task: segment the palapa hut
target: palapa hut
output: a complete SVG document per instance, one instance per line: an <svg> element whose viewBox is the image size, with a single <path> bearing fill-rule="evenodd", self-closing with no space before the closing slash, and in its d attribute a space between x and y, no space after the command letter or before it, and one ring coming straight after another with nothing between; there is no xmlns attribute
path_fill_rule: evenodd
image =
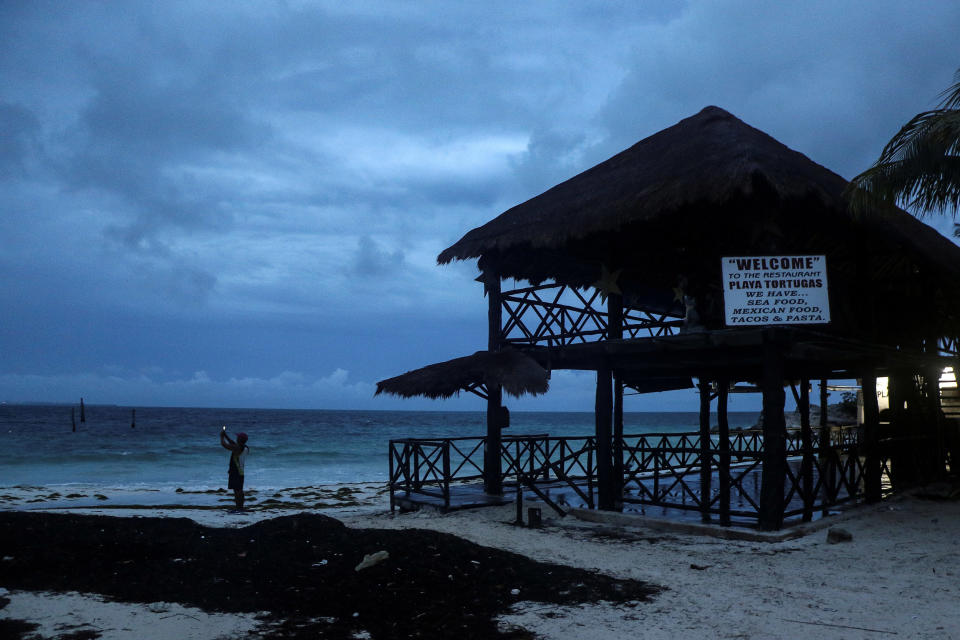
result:
<svg viewBox="0 0 960 640"><path fill-rule="evenodd" d="M501 391L543 393L546 378L536 370L575 369L597 371L596 431L589 445L588 484L597 488L596 508L618 509L631 500L644 504L671 504L667 495L645 482L650 474L667 472L695 497L687 507L727 525L738 514L766 529L779 529L787 516L811 514L843 499L880 499L883 479L901 483L949 470L952 432L940 409L938 379L960 336L960 248L902 210L883 207L857 218L850 213L843 194L848 181L717 107L708 107L472 230L438 256L438 263L477 259L489 305L488 350L381 382L378 392L443 397L462 389L479 393L489 402L482 475L486 494L500 494L505 476L501 429L508 424ZM646 392L690 386L693 378L700 391L701 429L697 438L657 445L623 438L623 388ZM839 440L824 421L814 432L808 418L810 380L855 379L863 381L862 427ZM748 452L727 430L726 395L739 381L763 392L763 429ZM760 490L739 510L731 505L730 491L745 491L737 461L762 475ZM784 417L785 388L793 388L804 421L796 439L786 432ZM875 388L878 375L890 378L890 406L881 418ZM505 460L517 483L533 483L540 472L521 474L516 460ZM563 462L544 460L543 475L563 476ZM716 398L720 431L711 437L709 417ZM527 286L505 292L503 282L528 282ZM680 463L664 463L673 454Z"/></svg>

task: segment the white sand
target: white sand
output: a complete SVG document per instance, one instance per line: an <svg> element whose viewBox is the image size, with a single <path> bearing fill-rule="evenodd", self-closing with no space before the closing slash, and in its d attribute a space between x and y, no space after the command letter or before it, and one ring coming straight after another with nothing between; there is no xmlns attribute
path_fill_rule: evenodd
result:
<svg viewBox="0 0 960 640"><path fill-rule="evenodd" d="M827 544L825 529L785 542L744 542L653 530L642 525L626 527L583 522L572 518L554 519L546 509L544 529L526 529L510 524L516 513L512 506L440 514L433 511L391 516L383 503L342 510L323 510L353 527L426 528L455 534L480 544L509 550L537 559L649 582L668 588L649 603L613 606L605 603L567 607L522 602L500 622L523 627L547 638L558 640L724 638L784 639L788 638L849 639L886 637L960 640L960 501L936 502L907 497L857 509L835 522L854 535L851 543ZM220 512L177 509L164 514L191 518L209 526L240 526L277 513L256 513L234 517ZM236 635L227 624L253 624L252 616L224 616L224 620L198 635L177 637L210 638ZM139 608L134 623L128 613L122 622L102 622L105 627L151 629L153 622ZM15 615L10 604L0 616L40 621L50 617L41 610L35 616ZM131 515L108 509L90 509L91 513ZM65 597L41 595L46 603ZM138 509L134 515L159 515Z"/></svg>
<svg viewBox="0 0 960 640"><path fill-rule="evenodd" d="M581 640L639 637L649 640L674 638L845 639L887 637L894 634L899 638L960 639L960 502L935 502L906 498L856 510L836 523L854 535L851 543L827 544L826 528L789 542L744 542L654 531L641 527L617 528L569 519L550 520L542 531L507 525L516 515L512 507L438 515L414 514L390 518L371 516L343 518L350 526L416 527L447 531L484 545L499 547L537 559L655 583L669 589L650 602L631 607L602 604L563 608L528 602L503 619L504 624L521 626L547 638Z"/></svg>
<svg viewBox="0 0 960 640"><path fill-rule="evenodd" d="M110 602L91 594L32 592L16 591L5 594L11 601L0 613L0 618L27 620L40 625L36 632L47 638L83 631L96 631L101 640L129 640L133 638L149 638L153 640L210 640L216 638L239 638L262 627L253 615L210 614L201 610L170 603L134 604Z"/></svg>

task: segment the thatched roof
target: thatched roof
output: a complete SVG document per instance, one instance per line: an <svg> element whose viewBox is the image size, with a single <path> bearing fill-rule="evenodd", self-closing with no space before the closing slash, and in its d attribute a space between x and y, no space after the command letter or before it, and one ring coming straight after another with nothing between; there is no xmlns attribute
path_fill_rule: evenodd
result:
<svg viewBox="0 0 960 640"><path fill-rule="evenodd" d="M521 251L527 258L501 261L503 275L524 278L560 277L547 269L534 269L523 266L540 257L552 256L559 262L577 257L587 260L592 249L599 253L605 248L602 241L571 251L571 244L597 236L637 230L637 224L661 221L686 226L691 221L674 215L692 209L698 211L700 219L721 217L752 204L762 213L776 207L791 216L815 216L815 212L826 213L826 222L853 221L843 194L847 180L716 106L709 107L639 142L624 151L504 213L467 234L437 256L439 263ZM883 233L930 258L940 266L960 275L960 250L947 239L901 210L890 209L856 222L881 228Z"/></svg>
<svg viewBox="0 0 960 640"><path fill-rule="evenodd" d="M709 107L655 134L590 169L509 210L466 235L438 256L439 263L480 257L481 268L491 264L501 276L537 283L550 280L575 287L594 287L603 274L616 272L626 305L646 309L656 293L670 301L680 289L696 299L701 320L711 329L723 326L720 258L724 256L765 255L827 255L831 303L831 331L852 336L876 324L878 342L929 335L919 324L919 317L939 325L940 336L960 333L960 247L904 211L889 206L854 217L843 194L848 181L718 107Z"/></svg>
<svg viewBox="0 0 960 640"><path fill-rule="evenodd" d="M751 127L721 108L708 106L699 113L653 135L592 168L507 211L486 224L471 231L437 257L440 263L476 257L493 250L504 250L525 243L537 248L562 247L570 240L601 231L612 231L639 220L649 220L689 205L715 205L761 190L771 190L783 199L805 199L811 197L829 206L843 207L839 198L847 182L842 177L815 163L801 153L792 150L760 130Z"/></svg>
<svg viewBox="0 0 960 640"><path fill-rule="evenodd" d="M512 349L506 349L498 352L478 351L472 355L430 365L377 383L376 394L387 393L405 397L422 396L435 399L450 397L480 384L489 386L495 384L501 384L504 391L513 396L519 396L526 393L534 395L545 393L548 389L548 375L546 370L532 358Z"/></svg>

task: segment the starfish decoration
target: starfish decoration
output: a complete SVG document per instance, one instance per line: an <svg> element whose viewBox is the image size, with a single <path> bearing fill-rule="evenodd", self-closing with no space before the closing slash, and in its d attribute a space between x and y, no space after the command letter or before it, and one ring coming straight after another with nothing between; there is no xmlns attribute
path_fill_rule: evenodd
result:
<svg viewBox="0 0 960 640"><path fill-rule="evenodd" d="M600 291L602 300L606 301L607 297L611 294L623 294L617 283L617 281L622 271L622 268L615 271L610 271L605 264L601 264L601 275L599 280L594 282L592 286Z"/></svg>

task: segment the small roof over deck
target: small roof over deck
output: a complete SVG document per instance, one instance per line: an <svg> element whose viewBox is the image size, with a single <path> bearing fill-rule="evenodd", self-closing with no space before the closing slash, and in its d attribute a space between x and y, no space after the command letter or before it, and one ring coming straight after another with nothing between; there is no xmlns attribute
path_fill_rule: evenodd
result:
<svg viewBox="0 0 960 640"><path fill-rule="evenodd" d="M430 365L378 382L375 395L386 393L404 397L422 396L435 399L452 397L463 391L469 391L485 397L487 387L499 384L509 395L518 396L525 394L538 395L546 392L549 388L548 373L536 360L513 349L505 349L497 352L479 351L474 354Z"/></svg>

